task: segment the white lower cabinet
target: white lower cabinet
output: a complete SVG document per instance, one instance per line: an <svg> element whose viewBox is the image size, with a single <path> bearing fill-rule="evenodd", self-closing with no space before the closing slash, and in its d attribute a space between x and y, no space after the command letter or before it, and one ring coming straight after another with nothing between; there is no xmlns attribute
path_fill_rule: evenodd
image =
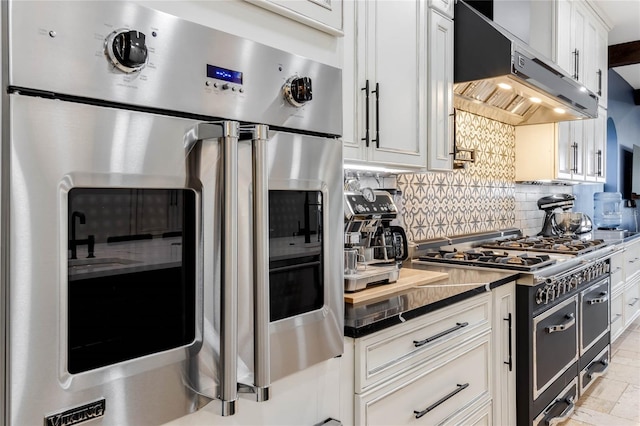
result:
<svg viewBox="0 0 640 426"><path fill-rule="evenodd" d="M611 342L615 341L620 335L624 329L624 324L624 291L620 290L616 292L612 290L612 295L610 309L610 338Z"/></svg>
<svg viewBox="0 0 640 426"><path fill-rule="evenodd" d="M343 396L342 421L344 425L402 425L407 424L436 425L474 425L515 424L515 317L514 304L515 284L511 283L361 338L345 338L345 350L342 358L343 366L342 395L353 395L353 405Z"/></svg>
<svg viewBox="0 0 640 426"><path fill-rule="evenodd" d="M490 373L489 369L491 353L490 331L488 330L475 340L457 348L416 370L400 376L377 388L360 395L356 395L355 423L365 425L399 425L412 424L417 418L424 424L458 424L458 421L468 417L466 412L473 411L479 405L490 401Z"/></svg>

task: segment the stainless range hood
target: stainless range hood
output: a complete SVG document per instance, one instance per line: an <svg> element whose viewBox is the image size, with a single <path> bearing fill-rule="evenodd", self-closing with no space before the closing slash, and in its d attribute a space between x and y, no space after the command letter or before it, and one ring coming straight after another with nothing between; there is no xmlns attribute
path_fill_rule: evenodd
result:
<svg viewBox="0 0 640 426"><path fill-rule="evenodd" d="M597 118L597 97L585 87L571 78L549 60L538 54L515 36L482 15L463 1L458 0L455 5L454 46L454 104L456 108L512 125L540 124L581 119Z"/></svg>

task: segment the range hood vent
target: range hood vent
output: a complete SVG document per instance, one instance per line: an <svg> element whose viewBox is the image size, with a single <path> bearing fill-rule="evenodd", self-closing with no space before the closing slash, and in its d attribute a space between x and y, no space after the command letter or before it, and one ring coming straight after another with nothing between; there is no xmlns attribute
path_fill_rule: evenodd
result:
<svg viewBox="0 0 640 426"><path fill-rule="evenodd" d="M458 109L467 111L512 125L537 124L596 118L598 98L586 88L562 72L556 65L535 52L515 36L491 21L462 1L458 0L455 5L454 106Z"/></svg>

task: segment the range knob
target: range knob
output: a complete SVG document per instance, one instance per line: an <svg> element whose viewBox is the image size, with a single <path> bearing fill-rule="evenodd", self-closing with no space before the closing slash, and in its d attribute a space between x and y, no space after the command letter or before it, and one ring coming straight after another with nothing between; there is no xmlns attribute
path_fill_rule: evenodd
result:
<svg viewBox="0 0 640 426"><path fill-rule="evenodd" d="M145 34L138 31L126 29L118 29L110 34L105 41L105 50L107 55L114 66L124 72L129 73L135 72L140 70L146 65L148 57L148 52L145 40Z"/></svg>
<svg viewBox="0 0 640 426"><path fill-rule="evenodd" d="M312 80L308 77L300 77L296 76L291 78L284 84L283 90L285 99L292 105L296 107L301 107L307 102L312 100Z"/></svg>

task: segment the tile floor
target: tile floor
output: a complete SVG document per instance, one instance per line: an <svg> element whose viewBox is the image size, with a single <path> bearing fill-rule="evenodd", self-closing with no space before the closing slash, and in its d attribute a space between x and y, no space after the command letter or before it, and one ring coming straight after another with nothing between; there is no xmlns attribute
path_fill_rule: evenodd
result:
<svg viewBox="0 0 640 426"><path fill-rule="evenodd" d="M603 376L598 378L579 401L573 415L566 421L558 425L563 426L640 426L640 319L638 317L612 345L612 355L611 362L608 372Z"/></svg>

